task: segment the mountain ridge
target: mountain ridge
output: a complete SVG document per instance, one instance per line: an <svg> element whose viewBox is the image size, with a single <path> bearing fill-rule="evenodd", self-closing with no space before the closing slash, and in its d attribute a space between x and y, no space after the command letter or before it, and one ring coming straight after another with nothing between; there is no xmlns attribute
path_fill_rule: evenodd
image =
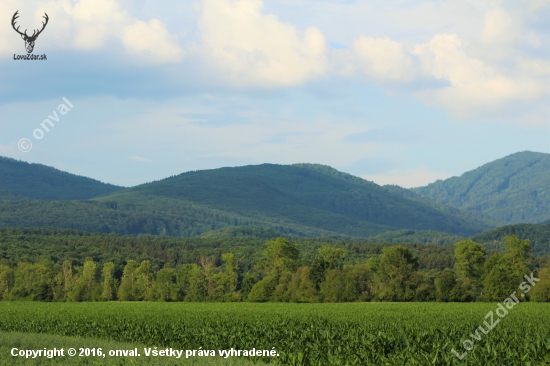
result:
<svg viewBox="0 0 550 366"><path fill-rule="evenodd" d="M123 189L123 187L101 182L97 180L62 171L55 168L40 164L26 162L0 156L0 200L11 195L20 196L30 199L53 200L75 200L92 198L111 193L118 190Z"/></svg>
<svg viewBox="0 0 550 366"><path fill-rule="evenodd" d="M423 187L411 188L414 192L443 204L472 211L481 213L501 222L511 224L523 222L536 223L550 219L550 154L522 151L496 160L464 173L458 177L452 177L445 180L440 180Z"/></svg>
<svg viewBox="0 0 550 366"><path fill-rule="evenodd" d="M123 189L116 187L114 192L84 200L58 200L16 199L22 197L1 198L0 227L48 227L127 235L151 234L155 235L196 236L209 231L234 226L261 226L291 235L315 237L320 236L340 236L367 237L401 229L446 231L458 235L473 235L495 225L467 215L453 208L411 199L373 183L327 166L316 164L297 164L293 165L261 164L241 167L224 168L187 172L157 181Z"/></svg>
<svg viewBox="0 0 550 366"><path fill-rule="evenodd" d="M134 187L102 197L98 200L125 201L129 195L141 195L140 202L148 201L153 205L152 198L189 201L220 210L233 212L249 217L265 215L269 208L269 216L301 222L310 221L308 215L321 214L325 219L316 224L308 226L320 227L321 222L326 230L339 232L333 228L345 222L352 226L366 224L382 226L384 231L403 228L434 230L447 230L468 233L467 225L475 226L474 231L491 225L479 225L476 221L438 210L433 207L393 193L376 184L325 166L304 164L294 165L261 164L240 167L224 168L184 173L163 180ZM346 231L338 233L356 236L370 236L366 232L354 231L351 227ZM432 225L426 222L431 220L438 223Z"/></svg>
<svg viewBox="0 0 550 366"><path fill-rule="evenodd" d="M472 237L473 240L489 248L503 248L506 236L515 235L522 240L529 239L530 241L530 245L534 253L543 254L550 254L550 224L518 224L506 225L482 232Z"/></svg>

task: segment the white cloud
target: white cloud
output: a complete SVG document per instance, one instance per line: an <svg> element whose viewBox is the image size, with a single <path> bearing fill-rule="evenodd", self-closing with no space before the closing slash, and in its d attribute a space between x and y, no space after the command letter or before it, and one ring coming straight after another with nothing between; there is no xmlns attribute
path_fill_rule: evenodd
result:
<svg viewBox="0 0 550 366"><path fill-rule="evenodd" d="M481 36L481 42L492 46L501 44L508 45L521 38L521 26L519 17L515 17L509 12L502 8L496 8L487 12L484 19L484 25Z"/></svg>
<svg viewBox="0 0 550 366"><path fill-rule="evenodd" d="M188 10L193 6L188 3L185 20L179 19L180 7L170 8L170 16L166 9L174 4L169 2L155 7L144 7L117 0L58 0L25 2L21 0L6 0L0 3L0 14L12 14L14 9L20 9L22 25L29 28L40 23L44 10L50 15L50 23L37 43L37 53L63 47L92 52L105 49L151 62L174 63L186 60L185 65L171 67L163 74L169 76L159 84L175 90L216 92L220 86L234 91L250 88L288 88L336 74L350 79L360 77L394 91L412 93L426 104L449 111L453 118L526 123L540 127L547 121L550 68L548 60L548 0L532 0L521 2L447 0L435 2L337 2L331 1L269 2L267 11L262 0L204 0L196 2L197 12ZM16 51L24 52L23 43L7 22L0 22L0 56L9 57ZM128 58L113 57L114 62L128 62ZM196 21L198 29L188 29ZM184 47L176 34L187 42ZM327 41L335 45L331 50Z"/></svg>
<svg viewBox="0 0 550 366"><path fill-rule="evenodd" d="M408 169L396 169L385 173L369 175L363 175L362 178L376 183L380 185L385 185L389 184L396 185L406 188L408 188L424 186L437 180L438 179L445 179L450 177L450 175L445 173L432 171L426 167L418 167L420 168Z"/></svg>
<svg viewBox="0 0 550 366"><path fill-rule="evenodd" d="M391 39L387 37L377 38L362 36L354 40L350 49L332 51L336 73L347 76L363 75L368 79L391 89L399 85L411 85L415 94L426 104L447 109L455 118L468 119L480 117L499 119L507 118L516 119L515 123L524 124L526 115L532 115L528 119L532 121L533 104L547 103L542 100L548 95L548 78L550 74L550 63L545 60L516 56L504 67L498 62L476 58L468 54L463 42L457 34L436 34L429 42L409 45ZM509 45L516 41L515 31L507 34L507 26L501 26L505 30L499 29L485 30L486 41L497 39L500 45ZM541 126L544 120L543 116L528 124ZM423 80L440 80L441 84L419 82ZM502 13L488 17L504 17ZM514 104L515 111L511 111L510 104Z"/></svg>
<svg viewBox="0 0 550 366"><path fill-rule="evenodd" d="M550 2L547 0L530 0L528 1L529 5L529 11L539 11L550 6Z"/></svg>
<svg viewBox="0 0 550 366"><path fill-rule="evenodd" d="M143 57L147 60L155 62L176 62L181 60L185 54L184 50L179 46L177 38L169 33L165 24L156 19L152 19L148 22L131 17L116 0L79 0L72 3L66 0L59 0L42 3L38 5L21 1L14 1L10 4L0 4L0 14L10 14L15 9L20 9L20 21L39 26L45 11L51 19L44 32L39 39L42 49L63 48L92 51L106 47L110 40L122 43L129 53ZM15 47L23 42L15 34L9 23L3 22L0 26L0 56L12 55Z"/></svg>
<svg viewBox="0 0 550 366"><path fill-rule="evenodd" d="M120 30L120 25L131 21L128 15L115 0L80 0L72 7L63 7L74 23L73 26L76 31L76 35L73 40L73 45L77 48L88 50L96 49L102 46L110 35L117 36ZM57 13L61 16L66 16L65 14Z"/></svg>
<svg viewBox="0 0 550 366"><path fill-rule="evenodd" d="M501 62L517 55L518 51L517 46L521 46L523 43L530 44L535 47L540 41L536 32L530 32L525 29L523 25L525 16L523 9L519 9L507 10L501 7L494 7L487 11L483 19L483 27L478 40L474 40L472 50L477 58L481 58L487 62Z"/></svg>
<svg viewBox="0 0 550 366"><path fill-rule="evenodd" d="M425 101L429 103L435 102L444 106L456 115L463 118L468 118L480 111L487 112L511 101L531 100L542 97L548 91L541 79L528 77L499 67L489 65L480 60L468 57L464 51L461 40L455 34L438 34L428 43L417 46L414 52L421 60L423 71L435 77L449 82L449 86L438 89L419 92L418 95Z"/></svg>
<svg viewBox="0 0 550 366"><path fill-rule="evenodd" d="M367 7L363 4L331 5L336 16L344 15L344 9L354 13L350 20L352 24L363 15L371 20L366 28L370 32L353 38L348 48L331 50L334 72L340 75L351 77L361 76L372 82L385 87L391 92L409 90L427 105L446 109L453 119L496 121L537 128L547 127L548 117L548 81L550 74L547 45L549 37L546 25L549 19L540 12L541 7L547 7L540 1L534 0L529 3L473 2L450 0L437 3L422 2L404 7L383 3ZM383 33L372 27L377 24ZM393 33L392 38L384 34Z"/></svg>
<svg viewBox="0 0 550 366"><path fill-rule="evenodd" d="M314 27L308 27L303 33L290 24L282 22L274 15L265 15L261 13L263 5L262 0L202 0L202 15L199 21L199 27L202 33L203 50L207 59L221 74L227 80L237 86L253 86L270 87L293 86L327 74L329 70L328 55L328 46L322 32Z"/></svg>
<svg viewBox="0 0 550 366"><path fill-rule="evenodd" d="M531 59L527 59L522 57L518 57L515 59L516 63L518 72L523 75L537 77L548 78L550 75L550 60Z"/></svg>
<svg viewBox="0 0 550 366"><path fill-rule="evenodd" d="M403 43L391 40L389 37L376 38L361 36L353 42L352 49L354 56L356 56L357 67L363 72L376 80L387 81L409 82L413 80L417 71L414 68L413 60L411 56L407 51Z"/></svg>
<svg viewBox="0 0 550 366"><path fill-rule="evenodd" d="M184 58L185 53L177 44L177 38L170 35L163 23L156 19L152 19L149 23L142 21L137 21L130 25L124 28L122 39L125 46L130 52L139 54L141 53L149 55L154 60L161 62L174 62L179 61Z"/></svg>

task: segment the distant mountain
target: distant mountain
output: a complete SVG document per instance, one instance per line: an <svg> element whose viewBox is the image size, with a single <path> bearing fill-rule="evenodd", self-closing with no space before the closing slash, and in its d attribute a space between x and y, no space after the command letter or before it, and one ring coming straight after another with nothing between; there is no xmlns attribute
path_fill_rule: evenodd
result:
<svg viewBox="0 0 550 366"><path fill-rule="evenodd" d="M195 207L235 214L276 230L287 226L296 232L309 236L335 234L365 237L396 229L436 230L466 235L477 232L483 227L488 228L493 226L482 221L437 209L429 205L393 193L375 184L323 165L309 164L283 165L263 164L251 166L206 170L186 173L156 182L128 189L103 197L98 201L114 201L123 206L133 204L135 208L155 208L156 212L164 210L176 215L185 213L177 209L177 204L191 204Z"/></svg>
<svg viewBox="0 0 550 366"><path fill-rule="evenodd" d="M474 236L472 239L488 248L495 248L502 247L506 236L511 235L517 235L521 240L529 239L531 247L534 253L539 254L550 254L550 224L517 224L513 225L508 225L489 230Z"/></svg>
<svg viewBox="0 0 550 366"><path fill-rule="evenodd" d="M410 189L406 189L395 185L385 185L384 188L393 193L401 195L409 199L432 207L437 210L451 214L460 217L462 217L466 220L470 219L473 217L483 222L488 223L493 227L503 226L504 222L497 220L482 212L458 208L440 203L418 193Z"/></svg>
<svg viewBox="0 0 550 366"><path fill-rule="evenodd" d="M526 151L513 154L484 165L478 168L463 174L459 177L453 177L442 181L440 180L426 186L412 189L413 191L443 204L481 213L505 223L536 223L550 219L550 154L531 152Z"/></svg>
<svg viewBox="0 0 550 366"><path fill-rule="evenodd" d="M0 227L53 227L105 233L112 232L125 235L152 234L156 235L195 236L214 230L237 226L254 226L275 230L286 235L301 236L351 236L364 238L399 229L434 230L464 236L473 235L496 225L479 218L470 216L459 210L409 198L372 183L326 166L310 164L285 165L263 164L232 168L224 168L185 173L159 181L121 190L93 200L64 202L24 201L5 201L0 204Z"/></svg>
<svg viewBox="0 0 550 366"><path fill-rule="evenodd" d="M20 199L29 198L45 200L74 200L87 199L112 193L123 188L113 185L103 183L93 179L80 176L61 171L54 168L39 164L33 164L4 157L0 157L0 200L11 199Z"/></svg>

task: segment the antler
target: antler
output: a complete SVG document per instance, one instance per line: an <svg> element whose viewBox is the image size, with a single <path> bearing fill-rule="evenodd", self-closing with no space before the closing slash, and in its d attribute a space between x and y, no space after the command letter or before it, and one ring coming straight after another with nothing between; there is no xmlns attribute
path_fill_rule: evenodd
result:
<svg viewBox="0 0 550 366"><path fill-rule="evenodd" d="M43 15L43 18L45 18L45 22L41 22L43 23L43 26L41 30L37 32L35 36L35 33L36 31L33 32L33 36L30 37L36 37L43 31L46 26L48 22L49 18L46 12L44 17Z"/></svg>
<svg viewBox="0 0 550 366"><path fill-rule="evenodd" d="M16 11L13 16L12 19L12 26L14 30L18 33L23 36L27 36L28 37L25 29L25 33L21 33L19 30L19 25L17 28L15 27L16 23L16 19L19 18L18 13L18 11Z"/></svg>
<svg viewBox="0 0 550 366"><path fill-rule="evenodd" d="M27 35L27 28L24 33L20 32L19 29L19 25L16 29L16 19L19 18L18 11L16 11L12 18L12 26L15 31L21 35L26 37L27 38L31 39L35 38L43 31L47 24L49 20L47 13L44 14L46 15L42 17L45 18L45 22L42 22L43 26L41 30L34 30L32 35L30 36Z"/></svg>

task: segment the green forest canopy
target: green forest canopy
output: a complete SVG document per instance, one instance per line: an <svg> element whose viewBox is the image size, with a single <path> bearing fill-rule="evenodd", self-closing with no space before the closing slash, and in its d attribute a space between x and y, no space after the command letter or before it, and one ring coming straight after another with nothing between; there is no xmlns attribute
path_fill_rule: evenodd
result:
<svg viewBox="0 0 550 366"><path fill-rule="evenodd" d="M481 166L458 177L452 177L445 180L439 180L424 187L414 188L414 191L443 204L484 213L499 221L506 223L536 223L550 219L550 154L526 151L513 154Z"/></svg>
<svg viewBox="0 0 550 366"><path fill-rule="evenodd" d="M450 246L424 245L338 244L317 241L294 243L282 238L266 241L261 245L241 247L240 238L230 243L211 242L210 248L196 247L187 239L145 237L141 238L123 238L112 235L93 235L70 231L6 229L0 231L1 258L0 263L0 299L5 300L73 301L123 300L128 301L276 301L307 302L386 301L500 301L518 288L525 275L533 272L541 279L532 290L521 287L527 299L550 302L550 261L546 258L531 256L529 241L510 236L505 237L503 252L488 251L469 238ZM93 255L80 261L72 259L87 254ZM147 259L140 260L131 259L144 255Z"/></svg>
<svg viewBox="0 0 550 366"><path fill-rule="evenodd" d="M103 183L93 179L61 171L51 167L40 164L33 164L13 159L0 156L0 200L5 199L14 199L15 197L8 198L7 192L2 193L2 191L9 191L17 196L45 200L76 200L92 198L100 196L114 192L123 188L110 184Z"/></svg>
<svg viewBox="0 0 550 366"><path fill-rule="evenodd" d="M367 237L401 229L445 231L456 235L468 236L496 226L496 222L472 215L454 208L385 188L326 166L311 164L281 165L267 164L190 172L133 188L123 189L39 165L19 162L12 159L2 159L0 168L0 227L50 227L126 235L152 234L188 237L197 236L215 229L246 225L268 227L283 233L309 237L339 235ZM77 196L88 197L93 195L104 195L90 200L66 200Z"/></svg>

